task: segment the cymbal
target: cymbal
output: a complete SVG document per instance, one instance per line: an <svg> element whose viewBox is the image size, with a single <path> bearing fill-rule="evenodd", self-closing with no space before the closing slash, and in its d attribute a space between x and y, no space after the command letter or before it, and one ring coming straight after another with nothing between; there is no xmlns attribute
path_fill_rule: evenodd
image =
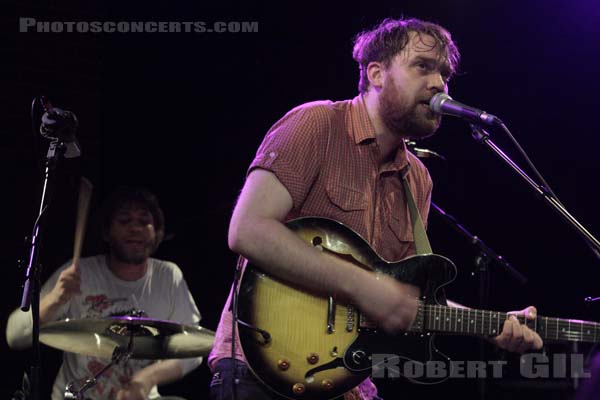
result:
<svg viewBox="0 0 600 400"><path fill-rule="evenodd" d="M147 318L127 316L121 316L98 319L68 319L48 323L40 328L40 341L47 345L64 351L102 358L111 359L117 346L126 351L132 337L133 341L131 358L138 359L164 359L197 357L207 355L211 350L214 340L215 332L199 326L183 325L174 322Z"/></svg>

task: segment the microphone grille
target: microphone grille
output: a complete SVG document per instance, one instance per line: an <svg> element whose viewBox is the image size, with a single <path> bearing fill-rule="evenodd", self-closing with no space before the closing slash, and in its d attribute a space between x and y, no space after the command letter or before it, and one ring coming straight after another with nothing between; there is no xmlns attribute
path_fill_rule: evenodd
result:
<svg viewBox="0 0 600 400"><path fill-rule="evenodd" d="M442 114L442 105L445 101L449 100L453 100L452 99L448 94L441 92L436 94L431 98L430 103L430 107L435 113Z"/></svg>

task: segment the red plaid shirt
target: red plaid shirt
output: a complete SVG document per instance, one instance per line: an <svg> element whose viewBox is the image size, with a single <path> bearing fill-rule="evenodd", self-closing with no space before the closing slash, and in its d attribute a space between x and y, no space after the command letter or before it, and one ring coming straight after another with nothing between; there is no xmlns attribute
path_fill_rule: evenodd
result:
<svg viewBox="0 0 600 400"><path fill-rule="evenodd" d="M404 195L401 179L402 172L407 171L408 181L417 206L424 222L428 216L432 184L428 171L420 161L403 146L398 149L393 160L381 165L375 130L368 115L362 95L350 100L336 102L320 101L304 104L290 111L271 128L265 137L247 173L260 168L273 172L289 192L293 200L293 208L287 219L305 216L327 217L341 222L362 236L380 256L389 261L400 260L414 254L415 249L408 208ZM231 293L223 311L209 363L211 367L221 358L231 357L231 314L229 310ZM236 345L236 358L244 360L238 338Z"/></svg>

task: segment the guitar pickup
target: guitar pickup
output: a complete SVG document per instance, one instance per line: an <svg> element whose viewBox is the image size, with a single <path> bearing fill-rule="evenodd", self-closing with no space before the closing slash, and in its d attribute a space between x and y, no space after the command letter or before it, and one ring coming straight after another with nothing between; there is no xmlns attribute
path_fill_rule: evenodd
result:
<svg viewBox="0 0 600 400"><path fill-rule="evenodd" d="M335 332L335 301L332 296L329 296L328 300L327 313L327 330L328 334L331 334Z"/></svg>

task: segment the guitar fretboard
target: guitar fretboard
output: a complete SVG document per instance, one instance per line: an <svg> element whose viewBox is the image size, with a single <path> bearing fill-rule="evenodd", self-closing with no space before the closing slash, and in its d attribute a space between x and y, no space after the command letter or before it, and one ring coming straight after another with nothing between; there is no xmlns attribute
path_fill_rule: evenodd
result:
<svg viewBox="0 0 600 400"><path fill-rule="evenodd" d="M496 336L501 332L504 322L507 318L507 313L473 309L469 309L436 305L422 304L419 317L423 330L430 331L471 335ZM538 333L543 340L552 341L600 342L600 323L569 319L554 318L539 316L534 319L527 319L522 315L516 315L519 321Z"/></svg>

